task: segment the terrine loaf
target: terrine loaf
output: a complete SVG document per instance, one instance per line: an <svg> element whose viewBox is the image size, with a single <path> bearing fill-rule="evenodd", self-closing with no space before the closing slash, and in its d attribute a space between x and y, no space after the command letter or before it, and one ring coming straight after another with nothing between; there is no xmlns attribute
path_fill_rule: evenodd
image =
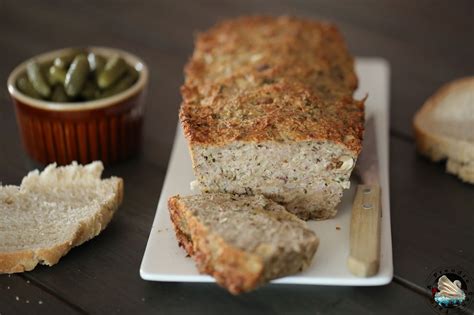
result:
<svg viewBox="0 0 474 315"><path fill-rule="evenodd" d="M205 192L226 192L242 194L262 194L282 204L291 212L303 219L324 219L334 216L343 191L350 186L349 178L361 148L364 119L364 103L353 98L357 83L353 61L337 28L331 24L289 17L243 17L222 22L206 32L198 34L195 50L185 70L185 82L182 88L183 101L180 112L180 118L185 135L188 141L195 175L200 189Z"/></svg>
<svg viewBox="0 0 474 315"><path fill-rule="evenodd" d="M260 195L254 196L213 193L191 196L175 196L170 198L168 202L171 219L180 245L184 247L188 254L194 258L200 272L212 275L218 283L234 294L249 291L273 279L296 273L308 267L317 249L319 242L317 236L307 228L305 222L290 213L282 206Z"/></svg>

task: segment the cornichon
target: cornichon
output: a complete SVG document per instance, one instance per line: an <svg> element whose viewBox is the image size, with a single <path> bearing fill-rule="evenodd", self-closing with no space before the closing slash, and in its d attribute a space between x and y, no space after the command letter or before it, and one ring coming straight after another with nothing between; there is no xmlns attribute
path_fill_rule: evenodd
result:
<svg viewBox="0 0 474 315"><path fill-rule="evenodd" d="M89 72L89 65L87 60L84 55L77 55L74 59L69 68L67 72L64 84L65 90L67 95L71 97L76 97L81 91L87 79Z"/></svg>
<svg viewBox="0 0 474 315"><path fill-rule="evenodd" d="M67 70L67 69L76 56L84 53L84 51L79 49L74 49L61 56L56 57L53 64L57 67L60 68Z"/></svg>
<svg viewBox="0 0 474 315"><path fill-rule="evenodd" d="M68 96L66 94L62 85L56 85L54 88L52 95L51 100L55 102L68 102L69 100Z"/></svg>
<svg viewBox="0 0 474 315"><path fill-rule="evenodd" d="M108 97L121 92L131 87L138 80L139 72L118 55L107 58L101 55L83 50L75 49L53 59L42 63L35 62L31 62L27 65L25 73L21 74L16 82L17 89L26 95L34 98L48 100L55 102L75 102L88 101Z"/></svg>
<svg viewBox="0 0 474 315"><path fill-rule="evenodd" d="M129 66L128 67L128 73L114 85L108 89L107 89L103 92L101 96L102 98L117 94L127 89L133 85L136 81L138 77L138 72L133 67Z"/></svg>
<svg viewBox="0 0 474 315"><path fill-rule="evenodd" d="M40 99L41 97L41 95L35 90L33 86L25 75L24 75L19 78L18 79L16 83L18 89L23 93L31 97Z"/></svg>
<svg viewBox="0 0 474 315"><path fill-rule="evenodd" d="M66 75L66 70L56 66L54 65L48 68L48 78L49 84L54 85L59 84L63 85L65 81Z"/></svg>
<svg viewBox="0 0 474 315"><path fill-rule="evenodd" d="M30 62L27 66L27 75L30 82L36 91L43 97L47 98L49 97L51 93L51 89L43 75L41 68L39 64L35 62Z"/></svg>
<svg viewBox="0 0 474 315"><path fill-rule="evenodd" d="M97 79L98 86L102 89L106 89L110 87L122 77L126 73L128 68L126 62L119 56L115 55L110 59L107 62L104 69L98 76L98 81Z"/></svg>
<svg viewBox="0 0 474 315"><path fill-rule="evenodd" d="M70 64L71 60L66 59L66 57L56 57L54 61L54 66L59 67L57 68L67 69L68 65Z"/></svg>
<svg viewBox="0 0 474 315"><path fill-rule="evenodd" d="M93 53L89 53L87 57L88 58L89 66L91 71L97 74L101 72L104 68L106 63L106 59L103 57L99 55Z"/></svg>
<svg viewBox="0 0 474 315"><path fill-rule="evenodd" d="M90 81L86 81L86 82L82 91L81 92L81 97L86 100L90 100L97 99L100 95L100 91L96 85Z"/></svg>

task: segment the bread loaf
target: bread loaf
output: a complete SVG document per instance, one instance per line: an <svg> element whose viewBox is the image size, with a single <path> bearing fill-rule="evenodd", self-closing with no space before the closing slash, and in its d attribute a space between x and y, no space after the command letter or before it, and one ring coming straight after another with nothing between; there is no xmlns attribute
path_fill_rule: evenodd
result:
<svg viewBox="0 0 474 315"><path fill-rule="evenodd" d="M198 36L194 53L185 70L186 77L182 90L183 101L180 112L180 119L189 145L195 175L201 190L205 192L224 192L242 194L262 194L282 204L291 212L304 219L322 219L334 216L343 191L350 186L349 177L361 150L364 110L363 101L353 100L353 93L357 86L357 79L354 72L353 59L347 50L342 37L336 27L330 24L288 17L245 17L223 22Z"/></svg>

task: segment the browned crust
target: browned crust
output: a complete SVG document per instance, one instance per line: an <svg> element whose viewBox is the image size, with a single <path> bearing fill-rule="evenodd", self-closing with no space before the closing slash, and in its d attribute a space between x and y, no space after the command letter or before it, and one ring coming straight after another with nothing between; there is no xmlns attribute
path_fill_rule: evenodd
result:
<svg viewBox="0 0 474 315"><path fill-rule="evenodd" d="M180 201L180 196L173 196L168 199L168 206L172 223L179 243L195 261L199 272L208 274L214 277L217 283L227 289L231 294L237 294L250 291L262 284L264 273L264 265L260 258L256 256L230 246L221 238L210 233L184 206ZM182 231L180 222L184 220L189 230L189 235Z"/></svg>
<svg viewBox="0 0 474 315"><path fill-rule="evenodd" d="M198 36L194 53L186 67L186 79L182 89L183 101L180 112L180 118L187 138L191 145L224 145L233 141L253 142L327 140L342 144L356 153L360 152L362 139L364 108L363 101L355 101L352 96L357 84L353 61L337 28L331 24L289 17L273 17L253 16L225 21Z"/></svg>
<svg viewBox="0 0 474 315"><path fill-rule="evenodd" d="M175 231L179 246L183 247L189 256L193 256L194 254L193 244L191 236L183 232L183 230L179 227L180 221L184 220L182 217L181 212L177 209L179 209L178 204L178 200L179 196L175 196L168 199L168 205L170 217L173 227Z"/></svg>
<svg viewBox="0 0 474 315"><path fill-rule="evenodd" d="M91 239L99 234L108 225L117 209L122 202L123 198L123 179L114 177L106 180L116 180L116 195L108 203L104 204L96 216L90 218L78 225L77 230L72 239L65 243L49 248L35 249L13 252L8 252L0 253L0 274L5 273L16 273L33 270L38 263L51 266L57 263L61 257L65 255L74 247L80 245L86 241Z"/></svg>

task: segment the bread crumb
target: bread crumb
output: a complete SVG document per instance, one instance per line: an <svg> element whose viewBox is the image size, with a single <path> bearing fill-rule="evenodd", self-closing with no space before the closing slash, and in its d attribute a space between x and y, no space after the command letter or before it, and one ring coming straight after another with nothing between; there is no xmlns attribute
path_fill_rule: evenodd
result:
<svg viewBox="0 0 474 315"><path fill-rule="evenodd" d="M17 296L15 297L16 301L19 301L19 297Z"/></svg>
<svg viewBox="0 0 474 315"><path fill-rule="evenodd" d="M7 290L10 290L10 286L7 286Z"/></svg>
<svg viewBox="0 0 474 315"><path fill-rule="evenodd" d="M43 304L43 301L39 300L38 303L39 304Z"/></svg>
<svg viewBox="0 0 474 315"><path fill-rule="evenodd" d="M341 227L337 226L336 225L336 230L341 230Z"/></svg>
<svg viewBox="0 0 474 315"><path fill-rule="evenodd" d="M29 304L29 300L26 300L26 303Z"/></svg>
<svg viewBox="0 0 474 315"><path fill-rule="evenodd" d="M28 284L31 282L28 280L25 282Z"/></svg>

